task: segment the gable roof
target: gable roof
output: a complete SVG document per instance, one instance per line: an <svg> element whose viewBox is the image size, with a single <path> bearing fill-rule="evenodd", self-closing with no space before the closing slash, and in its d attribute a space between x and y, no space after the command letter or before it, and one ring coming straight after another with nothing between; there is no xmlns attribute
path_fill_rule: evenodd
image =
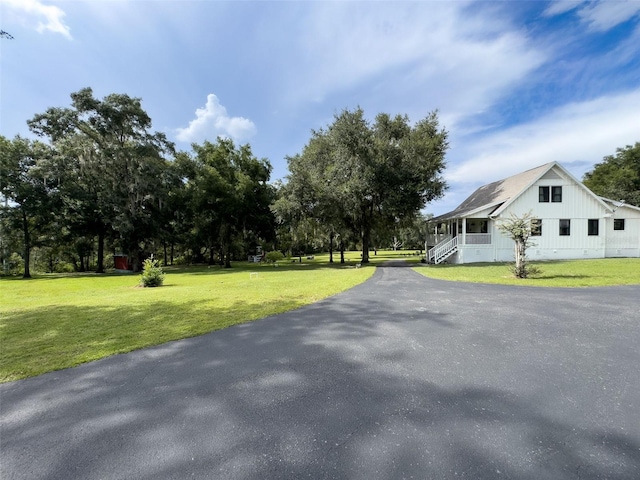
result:
<svg viewBox="0 0 640 480"><path fill-rule="evenodd" d="M564 175L573 180L607 209L611 211L611 206L606 203L575 178L557 162L551 162L510 177L482 186L477 189L454 210L434 218L430 221L441 221L469 216L480 211L491 209L490 215L498 214L530 186L553 169L557 168Z"/></svg>
<svg viewBox="0 0 640 480"><path fill-rule="evenodd" d="M478 211L487 209L493 207L497 208L510 199L514 198L526 188L549 170L556 162L552 162L526 171L521 173L480 187L476 190L454 210L439 216L432 219L432 221L439 221L463 217Z"/></svg>

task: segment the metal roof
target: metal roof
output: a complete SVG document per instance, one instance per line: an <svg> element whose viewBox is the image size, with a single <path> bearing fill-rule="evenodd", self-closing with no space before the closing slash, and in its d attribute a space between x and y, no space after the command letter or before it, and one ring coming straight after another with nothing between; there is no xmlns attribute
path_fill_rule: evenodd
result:
<svg viewBox="0 0 640 480"><path fill-rule="evenodd" d="M431 219L431 221L440 221L467 216L472 213L491 208L493 212L503 204L518 195L530 185L554 166L557 162L551 162L504 179L482 186L477 189L453 211L444 214Z"/></svg>

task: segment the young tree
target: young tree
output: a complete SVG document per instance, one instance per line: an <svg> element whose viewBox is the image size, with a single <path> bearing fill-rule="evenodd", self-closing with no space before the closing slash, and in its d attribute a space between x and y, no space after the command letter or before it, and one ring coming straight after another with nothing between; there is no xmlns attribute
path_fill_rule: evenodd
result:
<svg viewBox="0 0 640 480"><path fill-rule="evenodd" d="M586 186L598 195L615 200L620 200L633 205L640 206L640 142L636 142L633 146L629 145L624 148L618 148L615 155L606 156L601 163L596 164L591 172L587 172L584 176L583 181Z"/></svg>
<svg viewBox="0 0 640 480"><path fill-rule="evenodd" d="M533 274L539 273L538 269L529 265L526 258L526 249L533 245L530 241L531 231L531 222L533 217L530 211L520 216L516 216L513 212L508 219L503 219L498 222L498 227L501 232L508 234L515 243L515 250L514 254L515 258L515 263L512 269L514 275L518 278L526 278Z"/></svg>

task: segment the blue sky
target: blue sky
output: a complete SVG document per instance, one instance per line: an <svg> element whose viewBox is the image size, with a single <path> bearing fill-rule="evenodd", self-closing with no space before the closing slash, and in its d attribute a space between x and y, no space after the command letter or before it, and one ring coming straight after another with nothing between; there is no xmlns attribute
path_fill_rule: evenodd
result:
<svg viewBox="0 0 640 480"><path fill-rule="evenodd" d="M361 106L371 120L380 112L406 114L415 122L437 108L442 125L451 133L446 175L450 188L445 197L427 207L427 211L438 215L456 207L475 187L551 161L559 161L578 178L617 148L640 140L640 1L417 1L192 1L188 0L102 1L0 0L0 28L14 36L14 40L0 39L0 135L30 135L25 121L52 106L69 106L71 93L90 85L98 98L116 92L138 97L153 120L153 129L165 132L180 150L189 150L192 143L227 135L239 143L250 143L256 156L270 159L274 179L287 175L286 156L300 152L313 130L328 125L341 109Z"/></svg>

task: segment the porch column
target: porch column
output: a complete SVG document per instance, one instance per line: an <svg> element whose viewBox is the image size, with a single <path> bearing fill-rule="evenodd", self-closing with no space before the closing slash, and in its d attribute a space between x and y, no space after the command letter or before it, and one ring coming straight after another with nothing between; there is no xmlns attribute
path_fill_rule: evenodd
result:
<svg viewBox="0 0 640 480"><path fill-rule="evenodd" d="M461 219L462 223L462 242L459 241L459 243L464 244L466 244L466 219L462 218L464 219Z"/></svg>

